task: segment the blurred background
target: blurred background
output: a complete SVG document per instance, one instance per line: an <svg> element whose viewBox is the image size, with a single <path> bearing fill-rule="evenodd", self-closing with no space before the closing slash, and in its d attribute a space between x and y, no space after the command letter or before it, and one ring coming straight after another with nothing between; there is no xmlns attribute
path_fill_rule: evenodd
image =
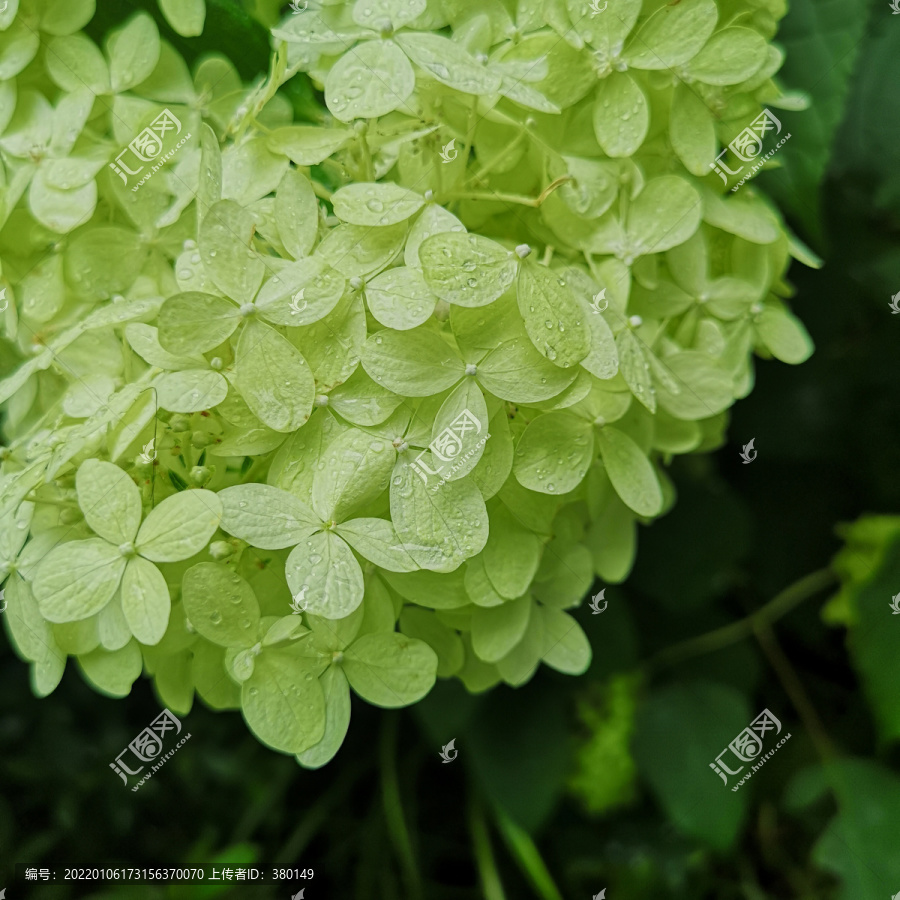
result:
<svg viewBox="0 0 900 900"><path fill-rule="evenodd" d="M595 650L588 674L575 679L542 669L529 685L470 697L459 682L443 682L409 712L354 705L349 737L332 764L312 772L258 744L236 713L212 713L198 701L184 723L192 738L137 794L126 790L107 764L160 710L148 681L139 681L126 701L105 699L85 684L71 661L60 688L44 701L31 696L27 668L0 639L0 888L11 883L12 866L171 866L220 863L313 869L313 877L280 885L110 888L33 885L28 898L287 898L304 888L306 900L329 897L365 900L500 900L577 898L887 900L900 891L900 618L893 618L889 602L900 589L900 321L888 305L900 286L900 24L887 0L794 0L777 39L788 53L780 81L812 98L809 111L780 113L791 137L755 184L776 199L794 231L825 261L820 271L793 264L794 308L816 342L813 359L798 368L760 359L754 393L734 407L728 443L712 454L679 458L670 470L680 496L672 512L641 533L637 564L626 584L607 588L604 615L575 611ZM277 1L211 0L203 36L184 40L169 30L154 2L99 0L97 17L87 30L95 39L140 6L189 61L214 48L229 56L248 80L268 68L266 22L279 15ZM709 768L712 751L767 707L792 737L739 792L730 792ZM745 466L739 451L752 437L759 457ZM297 77L291 87L298 110L310 99ZM453 738L459 757L445 765L439 749Z"/></svg>

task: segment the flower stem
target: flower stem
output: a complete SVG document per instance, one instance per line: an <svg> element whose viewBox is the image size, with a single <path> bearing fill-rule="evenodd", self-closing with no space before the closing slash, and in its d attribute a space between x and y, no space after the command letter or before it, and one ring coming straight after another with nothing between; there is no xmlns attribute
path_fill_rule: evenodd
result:
<svg viewBox="0 0 900 900"><path fill-rule="evenodd" d="M830 568L823 568L805 576L783 590L764 606L745 618L707 633L665 648L644 663L645 670L650 672L702 655L721 649L758 632L759 627L773 623L804 601L834 583L838 578Z"/></svg>

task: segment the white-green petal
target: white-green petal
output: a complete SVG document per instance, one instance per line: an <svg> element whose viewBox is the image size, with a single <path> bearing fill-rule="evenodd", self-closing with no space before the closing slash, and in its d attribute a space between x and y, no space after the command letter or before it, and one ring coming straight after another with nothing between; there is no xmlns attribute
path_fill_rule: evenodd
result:
<svg viewBox="0 0 900 900"><path fill-rule="evenodd" d="M525 595L515 600L493 607L478 607L472 612L471 627L472 646L478 657L485 662L496 663L510 652L522 639L527 629L532 607L531 596Z"/></svg>
<svg viewBox="0 0 900 900"><path fill-rule="evenodd" d="M133 635L142 644L150 646L157 644L162 638L167 628L171 609L171 600L165 579L154 564L139 557L129 559L122 578L121 589L121 603L124 616Z"/></svg>
<svg viewBox="0 0 900 900"><path fill-rule="evenodd" d="M141 522L142 510L140 491L129 476L117 466L111 463L90 458L79 467L76 477L76 488L79 505L87 523L97 535L116 545L134 540Z"/></svg>
<svg viewBox="0 0 900 900"><path fill-rule="evenodd" d="M285 568L288 585L294 598L310 613L330 619L340 619L352 613L362 602L364 590L363 576L359 564L345 541L331 531L315 534L298 544L288 557Z"/></svg>
<svg viewBox="0 0 900 900"><path fill-rule="evenodd" d="M411 704L421 699L430 691L436 678L437 657L433 650L424 642L396 633L366 634L353 643L344 654L343 666L349 682L354 691L371 704L386 708L396 708Z"/></svg>
<svg viewBox="0 0 900 900"><path fill-rule="evenodd" d="M252 483L228 487L218 493L223 509L221 529L256 547L269 550L293 547L322 527L309 506L294 495L271 485Z"/></svg>
<svg viewBox="0 0 900 900"><path fill-rule="evenodd" d="M42 615L48 621L58 623L71 622L89 618L99 611L111 600L119 585L126 561L116 546L99 538L67 542L51 550L38 566L32 586L33 591Z"/></svg>
<svg viewBox="0 0 900 900"><path fill-rule="evenodd" d="M246 580L219 563L205 562L192 567L185 572L182 583L182 598L185 613L194 629L203 637L219 646L248 648L256 644L260 613L259 606L253 590Z"/></svg>
<svg viewBox="0 0 900 900"><path fill-rule="evenodd" d="M318 743L296 756L298 763L305 768L312 769L320 768L333 759L343 742L349 728L351 713L351 701L349 685L346 677L340 666L330 665L319 678L325 701L325 730L322 738Z"/></svg>
<svg viewBox="0 0 900 900"><path fill-rule="evenodd" d="M138 533L135 545L139 554L155 562L174 562L187 559L204 549L220 524L222 516L222 503L214 492L206 490L186 490L165 499L148 514Z"/></svg>
<svg viewBox="0 0 900 900"><path fill-rule="evenodd" d="M608 476L618 495L627 506L642 516L654 516L661 510L663 502L662 492L655 472L647 457L631 437L613 426L605 426L597 433L601 457Z"/></svg>
<svg viewBox="0 0 900 900"><path fill-rule="evenodd" d="M422 241L417 255L427 284L438 297L451 303L467 307L483 306L493 302L511 286L516 276L517 260L513 253L494 241L480 235L448 231L434 234Z"/></svg>

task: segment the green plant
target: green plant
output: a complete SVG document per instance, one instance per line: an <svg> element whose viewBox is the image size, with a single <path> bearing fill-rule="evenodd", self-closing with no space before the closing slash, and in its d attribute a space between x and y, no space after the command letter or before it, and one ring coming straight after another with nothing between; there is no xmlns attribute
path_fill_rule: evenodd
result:
<svg viewBox="0 0 900 900"><path fill-rule="evenodd" d="M0 149L6 173L2 248L9 303L0 394L7 438L0 483L0 557L9 609L4 621L40 696L56 688L70 654L97 690L123 697L144 670L169 708L185 714L196 693L214 709L240 709L259 740L313 768L334 757L350 723L349 689L379 707L413 704L441 677L458 676L472 692L528 682L542 662L564 673L581 674L590 662L590 645L572 614L597 577L620 583L633 565L637 527L664 513L675 500L664 467L673 455L708 450L722 443L729 406L753 388L752 353L799 364L812 344L786 303L788 258L811 258L752 185L727 197L709 166L719 147L781 95L772 80L782 56L769 42L783 7L691 0L670 5L614 0L600 17L583 3L470 4L388 0L314 7L279 24L269 76L247 88L226 58L207 57L191 73L146 12L134 15L99 48L81 32L94 8L85 0L60 21L55 3L23 2L5 11ZM305 73L325 94L318 122L295 124L286 86ZM117 165L129 148L132 162L166 159L158 171ZM42 27L52 36L40 53L32 35Z"/></svg>

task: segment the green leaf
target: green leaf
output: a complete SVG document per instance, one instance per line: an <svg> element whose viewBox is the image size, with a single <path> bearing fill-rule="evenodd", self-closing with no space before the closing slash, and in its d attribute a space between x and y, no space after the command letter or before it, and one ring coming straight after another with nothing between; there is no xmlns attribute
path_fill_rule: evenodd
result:
<svg viewBox="0 0 900 900"><path fill-rule="evenodd" d="M630 244L641 255L662 252L683 243L695 233L701 221L702 207L700 196L688 181L678 176L666 175L649 180L628 213L626 230Z"/></svg>
<svg viewBox="0 0 900 900"><path fill-rule="evenodd" d="M110 79L109 68L99 48L85 34L77 33L69 35L57 37L48 42L45 60L49 74L56 84L65 90L72 91L85 86L98 94L110 93Z"/></svg>
<svg viewBox="0 0 900 900"><path fill-rule="evenodd" d="M285 569L288 585L295 599L299 597L305 610L315 615L330 619L340 619L352 613L362 602L364 590L363 576L358 562L344 540L329 530L312 535L296 546L287 559Z"/></svg>
<svg viewBox="0 0 900 900"><path fill-rule="evenodd" d="M668 816L680 831L700 839L719 851L724 851L733 845L747 810L749 794L744 789L731 798L710 765L723 748L753 719L745 698L733 689L716 683L697 682L690 684L679 684L656 690L638 711L633 747L641 774L646 778ZM707 778L710 786L698 791L695 779L686 777L686 773ZM691 722L691 728L683 728L683 722Z"/></svg>
<svg viewBox="0 0 900 900"><path fill-rule="evenodd" d="M684 64L698 53L712 33L718 17L717 7L713 0L682 0L676 5L666 5L659 8L645 21L630 41L623 55L629 67L642 69L659 70Z"/></svg>
<svg viewBox="0 0 900 900"><path fill-rule="evenodd" d="M431 690L435 680L438 661L435 652L424 642L396 633L377 633L364 635L352 644L344 654L343 668L352 689L370 704L386 708L396 708L411 704L421 699Z"/></svg>
<svg viewBox="0 0 900 900"><path fill-rule="evenodd" d="M627 506L642 516L654 516L661 510L663 501L661 489L652 465L636 443L627 434L612 426L605 426L598 431L598 443L602 460L610 480L619 496Z"/></svg>
<svg viewBox="0 0 900 900"><path fill-rule="evenodd" d="M464 586L464 573L461 567L444 575L429 571L421 571L399 574L388 572L379 573L393 590L403 598L418 605L434 609L449 610L469 605Z"/></svg>
<svg viewBox="0 0 900 900"><path fill-rule="evenodd" d="M184 573L181 593L185 612L195 630L203 637L219 646L249 648L256 643L260 614L259 606L252 588L245 580L220 563L208 562L193 566Z"/></svg>
<svg viewBox="0 0 900 900"><path fill-rule="evenodd" d="M66 0L46 0L41 6L40 30L53 35L62 35L74 33L85 27L95 15L96 9L96 0L74 0L70 2Z"/></svg>
<svg viewBox="0 0 900 900"><path fill-rule="evenodd" d="M291 168L284 175L276 191L275 212L279 236L287 252L296 259L306 257L312 250L317 236L319 222L318 203L310 181L299 170Z"/></svg>
<svg viewBox="0 0 900 900"><path fill-rule="evenodd" d="M317 126L294 125L275 129L268 136L268 146L271 151L288 156L297 166L310 166L319 164L332 156L352 139L354 135L353 130L346 128L325 128ZM286 179L308 181L303 174L293 169L284 175Z"/></svg>
<svg viewBox="0 0 900 900"><path fill-rule="evenodd" d="M159 6L167 22L181 37L192 37L199 36L203 30L206 13L205 0L159 0Z"/></svg>
<svg viewBox="0 0 900 900"><path fill-rule="evenodd" d="M734 400L734 381L721 364L702 353L691 351L685 351L666 358L664 365L680 389L676 395L662 386L658 398L661 406L677 419L690 420L704 419L717 414L728 408Z"/></svg>
<svg viewBox="0 0 900 900"><path fill-rule="evenodd" d="M392 183L354 183L343 186L334 193L331 199L335 215L341 220L355 225L370 226L384 226L396 224L408 219L422 208L424 200L420 194Z"/></svg>
<svg viewBox="0 0 900 900"><path fill-rule="evenodd" d="M408 330L424 323L433 313L437 299L426 283L423 274L419 269L408 267L397 267L382 273L366 284L365 295L369 309L376 320L385 327L397 330Z"/></svg>
<svg viewBox="0 0 900 900"><path fill-rule="evenodd" d="M772 305L767 305L759 315L755 322L758 335L764 345L775 357L783 362L795 365L805 362L812 354L814 347L811 339L801 321L785 309Z"/></svg>
<svg viewBox="0 0 900 900"><path fill-rule="evenodd" d="M636 398L653 414L656 409L656 398L648 362L643 350L641 343L629 327L620 332L616 339L616 344L619 360L619 369L626 383Z"/></svg>
<svg viewBox="0 0 900 900"><path fill-rule="evenodd" d="M278 751L290 754L300 754L314 746L325 736L326 707L323 691L318 678L306 678L309 671L300 658L273 649L256 656L253 674L243 683L241 690L241 708L247 724L260 741Z"/></svg>
<svg viewBox="0 0 900 900"><path fill-rule="evenodd" d="M525 261L520 268L517 283L517 298L519 310L530 338L540 353L558 366L565 368L581 362L590 350L590 333L581 304L577 302L565 278L561 273L552 271L546 267Z"/></svg>
<svg viewBox="0 0 900 900"><path fill-rule="evenodd" d="M526 595L500 606L488 607L479 606L473 611L471 623L472 646L479 658L488 663L496 663L510 652L522 640L527 628L532 609L532 601L530 596Z"/></svg>
<svg viewBox="0 0 900 900"><path fill-rule="evenodd" d="M673 91L670 111L669 132L673 149L690 173L699 177L709 174L709 163L715 159L717 151L717 140L715 130L715 121L709 109L690 87L679 80Z"/></svg>
<svg viewBox="0 0 900 900"><path fill-rule="evenodd" d="M392 40L371 40L358 44L340 57L325 77L325 100L329 110L340 122L351 122L355 119L368 119L380 117L405 106L415 87L415 75L412 66L401 49Z"/></svg>
<svg viewBox="0 0 900 900"><path fill-rule="evenodd" d="M778 239L781 229L778 217L760 197L754 196L721 197L707 189L703 194L703 218L705 222L757 244L770 244Z"/></svg>
<svg viewBox="0 0 900 900"><path fill-rule="evenodd" d="M292 494L273 486L252 483L228 487L218 493L223 511L221 526L223 530L260 549L273 550L295 546L322 527L321 523L307 504Z"/></svg>
<svg viewBox="0 0 900 900"><path fill-rule="evenodd" d="M76 477L76 487L79 505L87 523L96 534L114 544L119 544L134 540L141 522L142 509L140 492L132 480L124 471L114 464L94 459L88 459L79 467Z"/></svg>
<svg viewBox="0 0 900 900"><path fill-rule="evenodd" d="M640 147L647 135L649 124L649 106L645 93L632 76L625 72L613 72L599 84L593 108L593 125L596 138L604 152L610 157L621 158L632 156Z"/></svg>
<svg viewBox="0 0 900 900"><path fill-rule="evenodd" d="M158 323L158 340L165 350L177 356L191 356L211 350L223 343L235 330L240 322L239 310L234 304L223 298L199 292L187 292L172 296L160 307Z"/></svg>
<svg viewBox="0 0 900 900"><path fill-rule="evenodd" d="M733 26L726 28L716 33L706 44L700 52L687 63L686 69L694 79L713 85L730 85L737 84L750 78L764 63L767 57L767 45L764 37L750 28Z"/></svg>
<svg viewBox="0 0 900 900"><path fill-rule="evenodd" d="M369 376L376 382L389 390L407 397L424 397L440 393L455 384L464 375L465 367L446 341L433 331L422 327L402 332L385 329L370 336L365 345L362 357L362 365Z"/></svg>
<svg viewBox="0 0 900 900"><path fill-rule="evenodd" d="M506 409L501 406L491 419L489 425L490 438L487 442L478 465L472 471L469 476L479 488L485 500L490 499L499 491L511 473L513 461L513 443L510 433Z"/></svg>
<svg viewBox="0 0 900 900"><path fill-rule="evenodd" d="M306 326L322 319L334 310L344 293L345 283L344 277L318 257L307 257L284 267L262 287L256 299L255 304L260 314L272 323L288 326Z"/></svg>
<svg viewBox="0 0 900 900"><path fill-rule="evenodd" d="M424 482L422 473L410 463L414 461L432 471L437 460L425 450L426 460L420 455L414 458L409 454L398 459L390 485L390 499L391 517L403 547L421 567L437 572L450 572L483 549L488 535L488 517L482 496L476 485L467 479L441 483L438 476L430 475Z"/></svg>
<svg viewBox="0 0 900 900"><path fill-rule="evenodd" d="M199 237L199 249L206 273L220 290L238 303L250 302L259 288L265 274L265 264L252 248L255 219L235 201L225 199L218 202L208 211L202 221Z"/></svg>
<svg viewBox="0 0 900 900"><path fill-rule="evenodd" d="M515 453L513 471L518 482L530 490L550 494L564 494L574 489L583 479L594 457L593 428L591 424L567 412L550 412L533 419L520 438Z"/></svg>
<svg viewBox="0 0 900 900"><path fill-rule="evenodd" d="M159 408L180 413L191 413L211 409L223 401L228 393L228 383L222 375L209 369L190 369L181 371L166 373L157 377L152 383L158 399Z"/></svg>
<svg viewBox="0 0 900 900"><path fill-rule="evenodd" d="M142 672L143 662L139 646L135 641L131 641L116 651L110 651L98 648L87 654L78 655L79 665L85 677L100 693L117 698L128 696L134 683Z"/></svg>
<svg viewBox="0 0 900 900"><path fill-rule="evenodd" d="M438 458L446 470L442 475L451 481L458 480L471 472L481 459L485 445L490 436L488 429L488 412L483 393L474 378L466 377L453 390L443 403L435 416L430 447L433 456Z"/></svg>
<svg viewBox="0 0 900 900"><path fill-rule="evenodd" d="M512 285L517 272L517 259L515 254L482 235L443 231L426 238L419 247L418 256L427 285L439 298L464 307L479 307L492 303Z"/></svg>
<svg viewBox="0 0 900 900"><path fill-rule="evenodd" d="M403 634L427 644L436 654L438 661L436 673L438 678L448 678L457 673L464 663L464 647L458 634L440 621L434 613L427 610L406 606L402 612L400 618L400 629Z"/></svg>
<svg viewBox="0 0 900 900"><path fill-rule="evenodd" d="M390 20L392 26L395 30L411 23L423 13L427 7L426 0L356 0L353 6L353 20L358 24L365 27L377 29L377 24L380 19L385 18Z"/></svg>
<svg viewBox="0 0 900 900"><path fill-rule="evenodd" d="M328 444L313 481L312 500L313 508L322 520L344 521L355 511L378 497L387 487L395 459L395 454L390 442L373 436L361 430L353 428L342 432Z"/></svg>
<svg viewBox="0 0 900 900"><path fill-rule="evenodd" d="M140 643L151 646L157 644L162 638L168 626L171 604L168 588L165 579L156 566L144 559L138 557L128 560L122 579L121 588L121 605L124 616L133 635Z"/></svg>
<svg viewBox="0 0 900 900"><path fill-rule="evenodd" d="M110 34L107 43L107 51L110 62L110 76L112 91L118 93L128 90L146 79L156 67L160 53L160 41L157 27L151 16L144 12L137 12L124 27Z"/></svg>
<svg viewBox="0 0 900 900"><path fill-rule="evenodd" d="M347 278L370 276L388 266L401 253L408 226L405 221L395 225L376 228L343 224L332 229L318 247L316 253Z"/></svg>
<svg viewBox="0 0 900 900"><path fill-rule="evenodd" d="M36 662L61 653L58 647L50 626L42 615L29 584L17 573L13 573L5 582L3 596L6 609L4 619L8 634L12 637L13 646L24 660Z"/></svg>
<svg viewBox="0 0 900 900"><path fill-rule="evenodd" d="M330 665L319 678L325 701L325 728L323 738L313 746L297 755L297 760L303 768L314 769L320 768L334 758L343 742L349 728L351 713L351 699L348 681L341 668L335 665Z"/></svg>
<svg viewBox="0 0 900 900"><path fill-rule="evenodd" d="M239 338L235 358L235 385L252 411L264 424L278 432L287 433L297 430L309 419L315 395L315 383L308 364L301 354L291 343L272 328L258 321L249 320Z"/></svg>
<svg viewBox="0 0 900 900"><path fill-rule="evenodd" d="M569 675L580 675L589 667L592 655L590 643L577 621L565 612L548 606L540 606L539 610L544 624L544 644L542 652L542 661L555 670Z"/></svg>
<svg viewBox="0 0 900 900"><path fill-rule="evenodd" d="M32 589L42 615L49 622L63 623L86 619L98 612L109 602L119 585L126 561L117 548L105 540L93 538L70 542L57 546L44 557L35 574Z"/></svg>
<svg viewBox="0 0 900 900"><path fill-rule="evenodd" d="M516 338L503 342L488 354L479 365L477 370L478 380L484 388L500 398L515 403L528 403L550 399L565 390L577 378L577 371L573 368L565 370L548 361L539 353L527 338Z"/></svg>
<svg viewBox="0 0 900 900"><path fill-rule="evenodd" d="M330 408L345 420L355 425L369 427L381 424L401 405L402 399L373 381L363 368L359 367L348 380L331 391L328 396Z"/></svg>
<svg viewBox="0 0 900 900"><path fill-rule="evenodd" d="M186 559L201 551L206 546L220 524L222 516L222 503L214 492L206 490L186 490L165 499L148 514L137 535L135 546L140 555L154 562L174 562Z"/></svg>
<svg viewBox="0 0 900 900"><path fill-rule="evenodd" d="M345 539L356 552L380 568L395 572L408 572L418 570L418 565L403 547L392 523L387 520L375 518L356 518L336 526L335 532Z"/></svg>
<svg viewBox="0 0 900 900"><path fill-rule="evenodd" d="M419 32L402 32L396 36L396 41L414 63L439 82L463 93L478 95L496 93L500 88L500 78L481 65L457 43L443 36Z"/></svg>

